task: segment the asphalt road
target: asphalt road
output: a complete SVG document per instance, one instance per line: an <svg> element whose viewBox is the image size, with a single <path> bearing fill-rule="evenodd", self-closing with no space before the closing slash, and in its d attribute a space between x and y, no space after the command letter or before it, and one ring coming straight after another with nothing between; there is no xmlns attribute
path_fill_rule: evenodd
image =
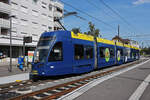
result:
<svg viewBox="0 0 150 100"><path fill-rule="evenodd" d="M141 65L133 66L132 69L127 70L123 72L120 72L120 74L112 75L109 76L108 77L104 78L97 80L94 82L73 92L65 98L62 99L64 100L68 99L67 100L71 99L78 100L150 100L150 59L149 61ZM101 82L102 83L98 83L100 80ZM91 87L89 90L88 87ZM108 78L109 77L111 77L112 78ZM106 78L108 79L106 81ZM105 81L101 81L103 80L105 80ZM146 77L146 81L145 79Z"/></svg>
<svg viewBox="0 0 150 100"><path fill-rule="evenodd" d="M112 78L99 84L83 94L75 99L76 100L128 100L133 94L139 86L150 73L150 61L136 68L119 75ZM142 94L140 98L140 100L150 100L150 81L149 83L145 90Z"/></svg>

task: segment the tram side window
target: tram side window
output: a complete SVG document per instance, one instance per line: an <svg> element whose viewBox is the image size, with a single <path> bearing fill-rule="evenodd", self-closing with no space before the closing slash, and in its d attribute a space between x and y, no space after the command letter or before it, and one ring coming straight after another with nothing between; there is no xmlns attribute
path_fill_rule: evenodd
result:
<svg viewBox="0 0 150 100"><path fill-rule="evenodd" d="M84 46L82 45L75 44L74 47L74 54L75 60L85 59L84 58Z"/></svg>
<svg viewBox="0 0 150 100"><path fill-rule="evenodd" d="M48 59L49 62L56 61L62 61L63 59L63 49L62 42L57 42L52 49L50 53L50 55Z"/></svg>
<svg viewBox="0 0 150 100"><path fill-rule="evenodd" d="M133 58L137 57L136 56L136 53L135 52L133 53L134 57Z"/></svg>
<svg viewBox="0 0 150 100"><path fill-rule="evenodd" d="M105 47L101 47L99 48L100 52L100 56L101 58L105 58Z"/></svg>
<svg viewBox="0 0 150 100"><path fill-rule="evenodd" d="M112 48L110 48L110 58L114 58L114 49Z"/></svg>
<svg viewBox="0 0 150 100"><path fill-rule="evenodd" d="M118 49L120 52L120 56L123 56L123 49Z"/></svg>
<svg viewBox="0 0 150 100"><path fill-rule="evenodd" d="M93 47L91 46L87 46L85 47L86 59L90 59L93 58Z"/></svg>

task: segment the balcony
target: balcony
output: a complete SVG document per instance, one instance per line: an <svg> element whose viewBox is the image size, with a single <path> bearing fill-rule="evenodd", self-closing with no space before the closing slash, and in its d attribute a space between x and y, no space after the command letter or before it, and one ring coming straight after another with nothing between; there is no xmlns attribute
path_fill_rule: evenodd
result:
<svg viewBox="0 0 150 100"><path fill-rule="evenodd" d="M64 6L60 1L56 0L53 1L55 6L54 11L54 17L62 17L63 15L63 10Z"/></svg>
<svg viewBox="0 0 150 100"><path fill-rule="evenodd" d="M8 28L6 29L10 28L10 21L5 19L0 18L0 27L4 28Z"/></svg>
<svg viewBox="0 0 150 100"><path fill-rule="evenodd" d="M63 9L64 6L63 3L58 0L55 0L53 1L55 6Z"/></svg>
<svg viewBox="0 0 150 100"><path fill-rule="evenodd" d="M10 5L6 3L0 2L0 12L1 12L9 14L11 13L11 6Z"/></svg>

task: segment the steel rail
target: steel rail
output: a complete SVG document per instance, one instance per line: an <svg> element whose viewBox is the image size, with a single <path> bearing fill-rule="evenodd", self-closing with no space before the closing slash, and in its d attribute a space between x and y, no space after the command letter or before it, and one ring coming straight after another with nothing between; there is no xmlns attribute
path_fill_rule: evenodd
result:
<svg viewBox="0 0 150 100"><path fill-rule="evenodd" d="M38 85L43 83L55 81L56 80L41 80L37 82L35 82L31 80L25 80L27 81L15 82L1 86L0 87L0 94L2 94L10 91L13 90L21 88L25 88L26 87Z"/></svg>

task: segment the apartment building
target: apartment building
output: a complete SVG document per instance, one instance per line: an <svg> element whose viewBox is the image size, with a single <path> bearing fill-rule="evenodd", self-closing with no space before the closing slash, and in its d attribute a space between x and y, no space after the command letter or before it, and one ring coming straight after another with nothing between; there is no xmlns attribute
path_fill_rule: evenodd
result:
<svg viewBox="0 0 150 100"><path fill-rule="evenodd" d="M0 0L0 52L2 52L8 56L9 56L9 50L10 40L9 36L10 32L9 31L10 27L10 23L12 25L11 29L12 37L12 42L13 48L12 46L13 57L17 57L21 55L22 55L23 43L23 37L28 36L32 36L32 43L27 43L26 46L26 54L28 50L34 50L41 34L42 33L46 31L51 31L61 29L61 27L58 23L54 21L54 18L59 18L63 16L63 4L57 0ZM9 16L14 16L16 17L11 17L11 21Z"/></svg>

